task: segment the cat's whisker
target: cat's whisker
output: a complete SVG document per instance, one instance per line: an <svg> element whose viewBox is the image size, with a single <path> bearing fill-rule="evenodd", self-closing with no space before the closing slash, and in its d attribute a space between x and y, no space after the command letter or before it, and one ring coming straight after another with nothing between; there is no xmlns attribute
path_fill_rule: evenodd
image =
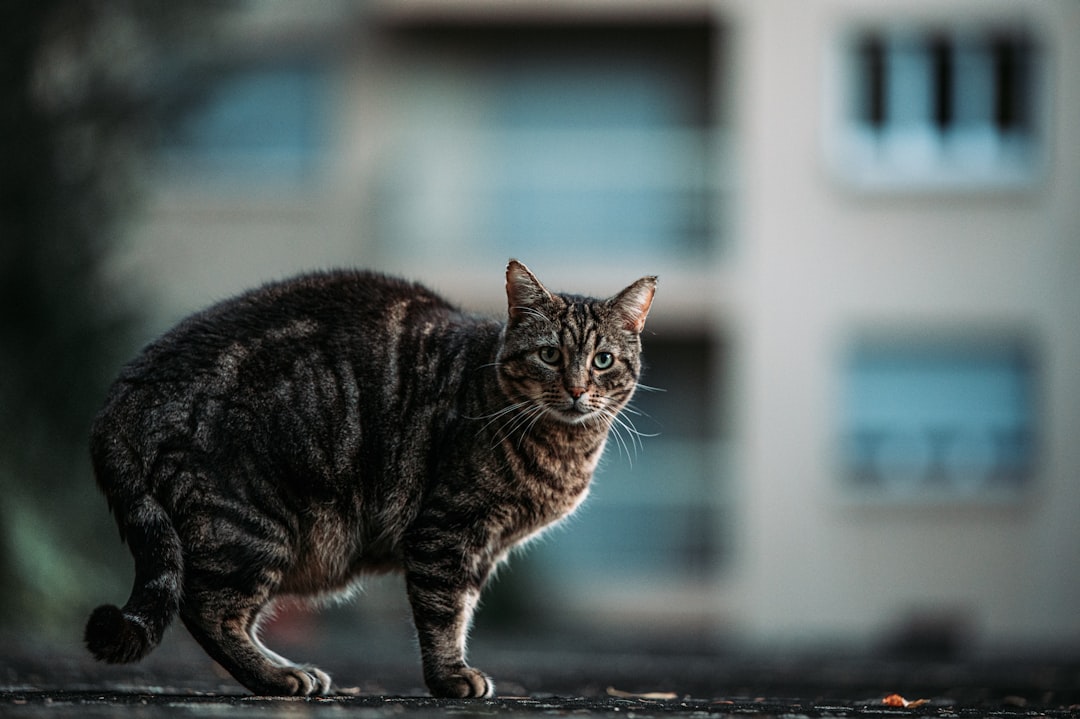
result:
<svg viewBox="0 0 1080 719"><path fill-rule="evenodd" d="M639 451L644 451L644 444L641 438L641 434L633 424L620 417L615 417L615 425L621 429L626 431L630 438L630 443L636 457Z"/></svg>
<svg viewBox="0 0 1080 719"><path fill-rule="evenodd" d="M605 407L602 407L597 410L598 419L615 438L617 444L625 455L632 466L632 456L625 440L622 436L621 428L617 422L617 413Z"/></svg>
<svg viewBox="0 0 1080 719"><path fill-rule="evenodd" d="M639 430L628 415L656 422L651 415L630 405L626 405L620 412L620 420L632 424L634 433L640 437L655 437L660 435L660 432L656 432L650 433Z"/></svg>
<svg viewBox="0 0 1080 719"><path fill-rule="evenodd" d="M548 413L548 409L542 405L538 405L528 412L528 421L519 423L515 431L520 431L517 443L518 448L520 449L523 441L532 431L539 420Z"/></svg>
<svg viewBox="0 0 1080 719"><path fill-rule="evenodd" d="M510 412L514 412L498 429L494 434L495 438L492 448L496 446L526 425L529 425L522 434L522 437L529 432L535 423L546 411L545 407L524 400L499 414L503 417Z"/></svg>
<svg viewBox="0 0 1080 719"><path fill-rule="evenodd" d="M624 426L629 425L629 428L635 436L639 438L639 443L641 438L652 438L657 437L661 434L657 432L650 433L641 431L634 425L633 421L626 417L620 416L618 419L619 422L624 424ZM641 416L648 417L647 413Z"/></svg>
<svg viewBox="0 0 1080 719"><path fill-rule="evenodd" d="M501 418L512 412L520 407L520 405L518 405L501 412L490 420L477 430L476 435L479 438L487 429ZM494 432L497 436L498 431Z"/></svg>
<svg viewBox="0 0 1080 719"><path fill-rule="evenodd" d="M633 458L625 440L622 436L621 428L615 423L610 424L611 434L615 437L617 445L627 457L628 466L633 467Z"/></svg>
<svg viewBox="0 0 1080 719"><path fill-rule="evenodd" d="M466 419L475 421L490 420L478 430L478 433L482 432L489 426L500 418L521 408L529 404L528 400L515 403L493 413L476 417L464 417Z"/></svg>
<svg viewBox="0 0 1080 719"><path fill-rule="evenodd" d="M524 408L517 412L499 427L504 439L517 431L531 419L540 409L530 403L522 403Z"/></svg>
<svg viewBox="0 0 1080 719"><path fill-rule="evenodd" d="M500 413L500 417L505 417L504 421L496 428L492 431L493 439L490 448L493 449L497 446L512 433L512 425L518 421L522 413L521 409L526 403L518 403L509 410ZM491 425L495 421L494 419L485 426L485 428Z"/></svg>
<svg viewBox="0 0 1080 719"><path fill-rule="evenodd" d="M646 419L653 420L652 416L648 413L638 408L631 402L624 406L620 411L623 414L627 414ZM643 434L643 436L658 436L655 434Z"/></svg>
<svg viewBox="0 0 1080 719"><path fill-rule="evenodd" d="M612 422L612 427L618 435L620 429L626 431L629 435L636 454L639 449L644 450L643 438L656 437L660 433L645 433L638 429L631 419L622 415L621 413L614 413L609 410L605 410L609 415Z"/></svg>
<svg viewBox="0 0 1080 719"><path fill-rule="evenodd" d="M656 387L643 384L639 382L636 385L636 389L637 389L649 392L666 392L667 390L663 388Z"/></svg>
<svg viewBox="0 0 1080 719"><path fill-rule="evenodd" d="M530 433L536 424L544 415L548 413L548 408L542 405L538 405L537 410L534 414L535 415L524 429L518 441L519 449L522 441Z"/></svg>

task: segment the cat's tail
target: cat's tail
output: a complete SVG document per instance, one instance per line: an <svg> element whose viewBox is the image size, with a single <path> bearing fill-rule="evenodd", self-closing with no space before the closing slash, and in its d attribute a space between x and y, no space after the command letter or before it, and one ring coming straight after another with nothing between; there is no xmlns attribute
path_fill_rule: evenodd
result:
<svg viewBox="0 0 1080 719"><path fill-rule="evenodd" d="M140 660L159 644L166 628L178 611L182 594L183 560L182 545L170 518L158 501L147 493L122 507L114 507L123 537L128 543L135 560L135 579L130 597L122 608L104 604L93 611L86 626L84 638L89 651L99 660L111 663L126 663Z"/></svg>

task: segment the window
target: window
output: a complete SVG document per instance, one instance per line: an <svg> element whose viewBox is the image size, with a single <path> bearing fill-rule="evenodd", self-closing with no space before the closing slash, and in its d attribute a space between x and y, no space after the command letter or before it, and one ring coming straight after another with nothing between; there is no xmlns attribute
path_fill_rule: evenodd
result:
<svg viewBox="0 0 1080 719"><path fill-rule="evenodd" d="M696 258L707 251L713 239L715 157L710 146L712 31L707 25L668 26L546 25L423 28L406 32L401 40L415 60L400 99L404 103L398 145L387 150L377 232L383 249L406 256L421 249L428 258L442 245L448 257L520 255L596 259L617 250L621 256Z"/></svg>
<svg viewBox="0 0 1080 719"><path fill-rule="evenodd" d="M226 69L214 78L201 100L181 113L177 121L167 129L163 149L165 159L174 172L199 174L200 181L216 179L292 183L303 181L314 167L322 140L323 78L318 65L307 61L275 63Z"/></svg>
<svg viewBox="0 0 1080 719"><path fill-rule="evenodd" d="M1023 341L971 341L873 343L857 346L845 366L845 397L842 411L844 439L843 461L851 488L884 497L945 498L1013 496L1029 482L1035 460L1035 365Z"/></svg>
<svg viewBox="0 0 1080 719"><path fill-rule="evenodd" d="M840 174L864 187L1011 187L1030 183L1037 169L1040 111L1038 48L1031 35L1021 29L965 27L956 29L869 29L853 33L843 45L839 72L845 79L832 145L833 160Z"/></svg>

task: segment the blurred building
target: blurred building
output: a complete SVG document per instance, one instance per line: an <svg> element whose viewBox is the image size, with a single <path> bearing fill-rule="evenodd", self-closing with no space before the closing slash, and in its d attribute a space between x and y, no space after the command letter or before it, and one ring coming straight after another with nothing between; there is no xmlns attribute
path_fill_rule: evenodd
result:
<svg viewBox="0 0 1080 719"><path fill-rule="evenodd" d="M625 431L612 443L592 497L580 516L514 561L531 586L562 614L594 622L715 627L754 640L872 639L907 622L968 631L978 640L1080 644L1080 280L1080 6L1074 2L787 0L562 1L388 0L377 2L250 3L222 29L229 47L206 105L171 128L153 184L153 202L116 267L155 288L157 329L206 303L305 268L355 264L421 279L468 307L502 311L502 270L509 255L523 259L552 288L609 295L645 273L662 279L645 338L649 370L632 419L644 438Z"/></svg>

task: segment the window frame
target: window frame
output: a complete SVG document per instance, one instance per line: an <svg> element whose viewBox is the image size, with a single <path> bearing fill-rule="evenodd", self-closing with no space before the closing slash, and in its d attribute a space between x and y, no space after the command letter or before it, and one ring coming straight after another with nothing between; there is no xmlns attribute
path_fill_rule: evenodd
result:
<svg viewBox="0 0 1080 719"><path fill-rule="evenodd" d="M830 174L848 188L871 192L968 192L1031 191L1043 180L1047 158L1047 120L1051 112L1051 98L1047 90L1049 73L1047 46L1032 23L1022 19L968 18L923 23L900 20L853 22L835 33L825 61L822 151ZM1000 99L993 98L986 115L990 122L984 127L962 127L958 106L965 80L958 76L958 65L970 65L978 47L1006 54L994 43L1026 53L1027 84L1020 89L1012 76L1012 105L1021 94L1031 98L1024 129L1016 127L1015 111L1002 110ZM888 57L901 55L903 47L913 48L907 69L909 79L924 71L932 76L920 90L925 118L910 117L920 110L908 108L907 126L899 122L889 129ZM871 92L865 109L860 110L859 76L868 72L877 74L876 92ZM880 40L876 66L865 71L855 59L875 37Z"/></svg>
<svg viewBox="0 0 1080 719"><path fill-rule="evenodd" d="M385 157L398 159L378 171L379 212L373 229L379 247L390 259L405 255L421 243L436 244L446 256L520 254L526 246L531 256L562 257L568 252L584 253L590 260L609 257L615 249L619 258L651 261L675 253L675 264L692 265L716 254L726 241L727 179L717 165L722 139L715 86L716 44L723 41L723 28L705 18L666 22L653 26L598 20L578 25L549 22L438 24L398 28L393 36L405 71L395 82L420 88L451 87L470 98L469 107L417 107L418 96L401 92L402 115L445 118L439 128L399 127ZM554 53L556 70L575 60L591 60L599 69L626 66L610 59L637 55L636 65L657 73L653 58L666 56L663 71L673 76L677 67L694 65L691 85L702 89L684 95L695 104L672 105L679 120L645 124L587 123L581 127L500 123L502 89L514 73L540 66L545 53ZM565 156L589 159L588 171L568 179L565 172L506 172L507 147L515 158L549 169ZM662 210L643 219L656 225L656 231L647 231L631 221L650 202ZM425 207L440 220L422 225L407 203ZM563 202L561 196L575 192L587 197L578 202ZM420 173L415 168L425 158L436 169ZM654 239L659 236L673 240L669 247ZM613 240L597 248L596 237ZM524 202L535 192L538 202ZM436 154L437 147L453 149Z"/></svg>
<svg viewBox="0 0 1080 719"><path fill-rule="evenodd" d="M964 327L951 331L941 330L857 333L845 346L836 363L837 369L834 461L836 484L844 500L861 504L900 506L1014 505L1030 496L1037 482L1043 453L1042 438L1044 434L1041 391L1043 368L1037 343L1029 333L1019 328L979 329ZM1023 428L1027 454L1023 460L1019 476L1008 479L991 475L973 479L971 466L955 475L931 479L929 471L918 484L887 477L875 483L860 474L852 458L853 419L852 415L853 367L862 352L903 359L922 356L925 360L947 356L974 359L973 366L986 365L988 359L1010 357L1026 370L1016 387L1026 394L1026 423ZM930 447L927 456L927 468L942 459ZM953 434L952 439L970 439L970 433ZM990 465L984 470L991 474L996 466Z"/></svg>

